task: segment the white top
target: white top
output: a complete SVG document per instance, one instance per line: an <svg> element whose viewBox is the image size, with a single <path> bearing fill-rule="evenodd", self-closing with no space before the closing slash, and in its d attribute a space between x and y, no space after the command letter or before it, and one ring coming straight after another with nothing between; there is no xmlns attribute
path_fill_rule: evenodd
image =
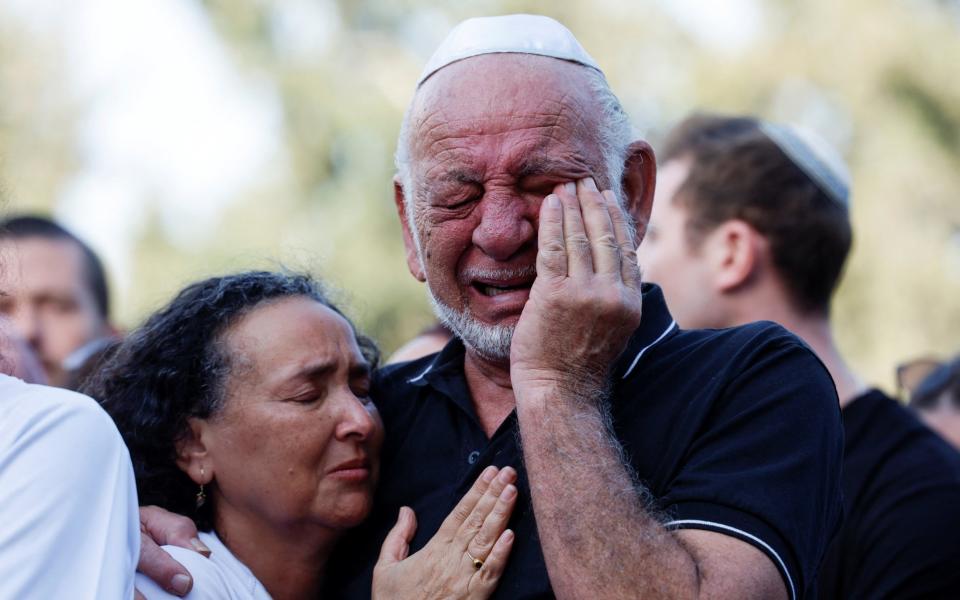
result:
<svg viewBox="0 0 960 600"><path fill-rule="evenodd" d="M136 490L129 453L110 417L91 398L65 390L32 384L0 374L0 599L128 599L133 597L134 574L139 555L140 530Z"/></svg>
<svg viewBox="0 0 960 600"><path fill-rule="evenodd" d="M850 176L846 164L838 152L825 140L810 129L795 125L784 125L761 121L760 130L780 148L789 159L820 187L824 194L844 208L849 208Z"/></svg>
<svg viewBox="0 0 960 600"><path fill-rule="evenodd" d="M211 551L211 557L207 558L194 551L167 545L162 547L191 573L194 581L192 590L184 599L189 600L270 600L270 595L247 566L238 560L213 532L208 533L202 532L198 536ZM179 598L168 593L147 577L138 573L136 577L136 588L149 600L173 600Z"/></svg>

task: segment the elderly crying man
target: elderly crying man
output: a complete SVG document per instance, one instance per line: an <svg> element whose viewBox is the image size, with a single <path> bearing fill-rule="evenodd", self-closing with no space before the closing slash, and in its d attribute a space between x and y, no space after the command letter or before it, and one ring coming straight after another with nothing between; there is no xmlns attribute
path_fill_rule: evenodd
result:
<svg viewBox="0 0 960 600"><path fill-rule="evenodd" d="M479 473L490 464L518 469L519 500L510 525L516 538L495 598L802 598L811 590L824 549L840 520L839 476L842 436L836 393L828 372L804 344L779 326L763 322L725 330L681 330L675 325L658 287L641 284L634 249L652 207L656 161L648 144L633 137L629 122L598 66L565 27L547 17L516 15L466 20L451 32L427 65L403 122L398 147L395 198L411 273L426 285L437 313L457 336L440 353L382 370L373 393L386 427L381 483L372 517L340 547L326 582L330 597L367 598L379 546L403 505L412 507L419 520L409 553L420 549ZM465 568L483 568L483 556L465 561Z"/></svg>

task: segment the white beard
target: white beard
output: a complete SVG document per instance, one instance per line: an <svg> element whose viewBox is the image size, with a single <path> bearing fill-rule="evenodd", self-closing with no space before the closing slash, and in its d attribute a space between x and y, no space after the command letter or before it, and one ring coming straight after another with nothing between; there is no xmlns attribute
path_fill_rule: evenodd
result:
<svg viewBox="0 0 960 600"><path fill-rule="evenodd" d="M464 345L484 358L500 361L509 361L511 343L515 325L487 325L476 320L470 313L469 308L458 311L442 303L435 297L427 286L428 295L435 314L445 326L463 341Z"/></svg>

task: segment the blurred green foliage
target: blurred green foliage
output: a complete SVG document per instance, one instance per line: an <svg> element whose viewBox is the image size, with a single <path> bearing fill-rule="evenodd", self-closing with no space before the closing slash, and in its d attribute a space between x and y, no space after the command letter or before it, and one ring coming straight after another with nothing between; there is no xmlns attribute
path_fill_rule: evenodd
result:
<svg viewBox="0 0 960 600"><path fill-rule="evenodd" d="M275 263L314 270L345 291L359 321L390 351L432 321L423 291L407 271L393 205L392 154L401 117L422 64L452 24L469 16L534 11L555 17L569 26L602 66L642 134L655 144L672 124L694 109L757 114L768 118L804 123L822 132L845 152L854 178L855 247L834 310L840 344L868 379L891 389L894 363L921 354L946 355L960 350L960 17L956 1L886 0L737 2L744 22L711 22L696 11L712 3L603 0L565 3L511 0L437 3L423 1L197 0L241 74L274 89L282 105L282 164L236 198L201 244L176 246L154 215L137 243L127 292L117 299L122 323L131 326L186 282L211 273ZM73 119L78 109L60 82L64 60L55 43L25 35L0 17L0 179L14 183L9 208L51 208L78 161ZM325 20L316 44L292 45L285 32L299 17Z"/></svg>

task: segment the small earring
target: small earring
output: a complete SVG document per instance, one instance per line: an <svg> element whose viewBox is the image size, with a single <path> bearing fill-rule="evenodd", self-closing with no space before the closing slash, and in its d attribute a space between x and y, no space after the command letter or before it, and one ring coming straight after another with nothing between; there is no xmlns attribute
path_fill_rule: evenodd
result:
<svg viewBox="0 0 960 600"><path fill-rule="evenodd" d="M204 484L200 482L199 486L199 490L196 496L196 508L199 509L205 504L206 500L206 495L204 489ZM202 466L200 470L201 480L204 476L204 470Z"/></svg>

